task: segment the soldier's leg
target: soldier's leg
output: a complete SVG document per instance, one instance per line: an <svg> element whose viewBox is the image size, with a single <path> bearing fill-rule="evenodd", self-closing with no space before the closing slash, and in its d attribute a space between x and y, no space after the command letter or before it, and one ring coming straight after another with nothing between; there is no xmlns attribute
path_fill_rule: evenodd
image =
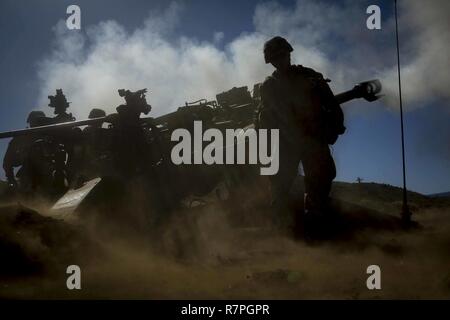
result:
<svg viewBox="0 0 450 320"><path fill-rule="evenodd" d="M312 212L325 213L328 207L329 201L329 194L331 190L332 182L336 175L336 170L334 161L331 155L329 147L327 144L317 141L311 140L306 145L305 152L302 157L302 161L305 178L305 213Z"/></svg>
<svg viewBox="0 0 450 320"><path fill-rule="evenodd" d="M277 220L281 219L284 220L289 219L289 193L294 180L298 173L298 166L300 161L300 157L295 151L286 149L288 151L279 154L280 158L278 173L270 177L271 199L271 207L273 212L276 216Z"/></svg>

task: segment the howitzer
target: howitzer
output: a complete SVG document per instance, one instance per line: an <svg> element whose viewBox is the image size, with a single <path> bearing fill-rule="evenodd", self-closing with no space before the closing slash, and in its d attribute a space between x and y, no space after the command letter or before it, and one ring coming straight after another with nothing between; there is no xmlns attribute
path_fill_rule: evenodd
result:
<svg viewBox="0 0 450 320"><path fill-rule="evenodd" d="M116 121L115 114L112 114L107 116L75 121L53 124L41 126L10 131L0 132L0 139L10 138L24 135L53 133L61 129L73 128L101 123L112 123ZM149 117L144 118L140 118L141 123L148 123L153 121L153 118Z"/></svg>
<svg viewBox="0 0 450 320"><path fill-rule="evenodd" d="M155 125L166 126L170 123L169 127L176 127L180 120L185 119L185 115L191 114L195 120L203 120L207 119L211 120L223 110L215 104L206 101L197 101L200 103L193 105L187 104L176 111L154 118L149 117L138 119L143 123L152 123ZM0 132L0 139L13 137L30 134L43 133L50 133L65 128L71 128L99 123L113 123L115 120L114 114L104 117L68 122L48 125L4 132ZM369 102L375 101L379 99L382 86L379 80L371 80L357 84L353 89L334 95L339 104L342 104L355 99L362 98ZM229 124L224 114L216 118L216 124L226 123ZM233 107L232 109L247 108L251 104L244 104ZM140 96L144 92L139 92Z"/></svg>
<svg viewBox="0 0 450 320"><path fill-rule="evenodd" d="M183 106L176 111L155 118L133 117L136 122L144 127L158 126L157 135L162 129L166 132L158 142L142 149L148 149L155 153L158 159L160 154L167 155L171 145L169 138L172 129L184 128L193 120L204 120L205 127L226 128L241 128L250 127L254 120L251 115L258 105L258 100L254 94L252 103L239 98L226 106L221 105L216 102L209 102L204 100ZM160 195L166 192L173 194L176 188L177 199L196 190L203 194L205 190L210 191L213 186L224 177L223 171L226 171L226 176L235 179L237 184L241 180L255 181L252 170L242 167L227 166L178 166L169 161L162 160L151 170L152 174L148 179L151 192L147 193L156 195L151 199L158 204L164 198ZM69 190L68 194L60 199L52 211L56 217L63 207L65 212L74 212L78 207L84 210L90 201L94 202L95 212L101 210L96 207L99 201L102 205L111 204L117 212L136 209L131 207L128 195L121 199L121 195L127 194L122 187L132 178L124 173L118 183L107 175L86 184L84 188L77 188ZM102 123L110 123L114 127L119 124L118 133L110 132L114 135L123 135L125 144L129 141L128 126L124 126L122 133L120 123L123 119L117 112L107 116L77 121L54 124L0 133L0 139L5 138L31 134L58 134L60 130ZM377 80L359 83L351 90L337 94L335 97L340 104L344 103L354 99L363 98L370 102L378 99L382 84ZM138 99L138 106L146 107L143 89L133 94L121 90L121 95ZM119 164L123 163L130 167L134 167L126 156L128 154L125 149L124 157L118 157L116 162ZM117 210L114 198L124 202L120 210ZM144 109L136 108L132 103L130 110L133 114ZM152 185L152 181L164 181L165 183ZM177 203L169 197L167 203ZM108 199L101 198L103 194L108 194ZM110 196L111 192L116 192L117 186L117 195ZM127 111L128 103L121 109ZM140 201L133 201L140 205ZM117 138L114 142L117 146ZM160 159L171 159L164 157Z"/></svg>
<svg viewBox="0 0 450 320"><path fill-rule="evenodd" d="M209 102L204 99L203 99L190 103L186 103L185 106L179 107L176 111L154 118L154 124L157 125L172 127L177 127L183 122L188 121L192 119L197 120L205 120L203 121L211 120L214 116L217 106L214 102Z"/></svg>
<svg viewBox="0 0 450 320"><path fill-rule="evenodd" d="M380 93L382 88L381 82L377 79L374 80L366 81L358 84L352 89L339 94L335 95L335 98L340 105L351 100L362 98L369 102L372 102L377 100L381 97Z"/></svg>
<svg viewBox="0 0 450 320"><path fill-rule="evenodd" d="M192 103L188 103L176 111L172 112L154 119L156 125L168 126L174 128L179 127L183 127L182 123L193 119L198 120L205 120L203 119L213 120L213 126L219 127L233 127L231 126L244 127L254 121L252 116L258 107L258 102L254 97L252 102L248 102L250 97L250 92L246 98L242 93L242 89L247 87L233 88L228 92L231 92L239 90L243 99L235 102L241 102L230 105L225 98L227 92L217 95L217 101L210 102L204 99ZM335 98L339 104L343 104L352 100L362 98L369 102L377 101L381 96L379 94L382 88L381 82L377 79L363 82L356 85L350 90L335 95Z"/></svg>
<svg viewBox="0 0 450 320"><path fill-rule="evenodd" d="M151 106L147 103L145 95L147 93L147 89L145 88L139 90L135 92L129 91L131 90L119 89L118 91L119 95L125 99L127 107L129 108L131 107L135 108L139 115L141 113L148 114L151 110ZM120 112L119 108L117 112ZM128 112L130 111L126 111L124 112Z"/></svg>
<svg viewBox="0 0 450 320"><path fill-rule="evenodd" d="M42 126L35 127L3 132L0 132L0 139L14 137L31 134L49 133L65 128L71 128L103 122L107 122L107 117L100 117L102 118L97 118L75 121L67 122Z"/></svg>

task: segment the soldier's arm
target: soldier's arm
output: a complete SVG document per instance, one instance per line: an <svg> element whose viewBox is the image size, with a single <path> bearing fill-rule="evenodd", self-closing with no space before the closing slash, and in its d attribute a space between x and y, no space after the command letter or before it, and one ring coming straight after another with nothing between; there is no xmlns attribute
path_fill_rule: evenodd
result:
<svg viewBox="0 0 450 320"><path fill-rule="evenodd" d="M3 160L3 168L8 182L11 183L15 181L14 171L14 167L17 161L16 162L17 155L15 151L16 147L15 144L15 139L14 139L10 141Z"/></svg>
<svg viewBox="0 0 450 320"><path fill-rule="evenodd" d="M269 76L264 82L261 86L260 90L261 100L259 108L259 127L263 128L270 129L274 128L274 120L276 116L276 108L277 102L275 96L272 80Z"/></svg>

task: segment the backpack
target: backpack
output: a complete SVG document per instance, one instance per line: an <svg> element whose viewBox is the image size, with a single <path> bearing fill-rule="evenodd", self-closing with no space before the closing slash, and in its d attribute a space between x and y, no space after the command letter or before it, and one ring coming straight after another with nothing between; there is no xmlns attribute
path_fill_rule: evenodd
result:
<svg viewBox="0 0 450 320"><path fill-rule="evenodd" d="M304 67L300 65L295 67L297 67L299 72L301 73L312 82L312 87L320 100L320 109L322 121L321 136L326 143L331 145L335 143L339 135L343 134L346 129L344 125L344 114L339 104L336 100L332 91L328 84L330 80L324 78L322 74L313 70L313 69Z"/></svg>

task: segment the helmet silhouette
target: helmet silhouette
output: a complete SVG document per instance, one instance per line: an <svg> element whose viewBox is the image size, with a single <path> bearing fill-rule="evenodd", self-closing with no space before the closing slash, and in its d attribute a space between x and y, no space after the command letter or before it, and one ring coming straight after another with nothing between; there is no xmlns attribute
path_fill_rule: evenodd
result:
<svg viewBox="0 0 450 320"><path fill-rule="evenodd" d="M285 38L278 36L275 37L267 41L264 45L264 54L265 62L267 63L271 63L275 57L279 56L281 54L289 53L293 51L293 48Z"/></svg>

